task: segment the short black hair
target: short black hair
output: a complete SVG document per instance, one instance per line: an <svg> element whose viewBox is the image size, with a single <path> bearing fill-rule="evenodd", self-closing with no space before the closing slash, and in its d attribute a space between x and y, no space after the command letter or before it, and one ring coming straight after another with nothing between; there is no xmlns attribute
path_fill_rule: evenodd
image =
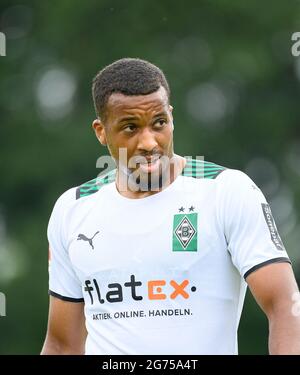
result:
<svg viewBox="0 0 300 375"><path fill-rule="evenodd" d="M105 117L106 105L111 94L114 93L121 93L125 95L145 95L150 94L158 90L162 85L165 89L170 100L170 91L168 83L164 74L161 69L149 62L138 58L122 58L103 68L93 79L92 90L93 99L96 113L99 118L103 120Z"/></svg>

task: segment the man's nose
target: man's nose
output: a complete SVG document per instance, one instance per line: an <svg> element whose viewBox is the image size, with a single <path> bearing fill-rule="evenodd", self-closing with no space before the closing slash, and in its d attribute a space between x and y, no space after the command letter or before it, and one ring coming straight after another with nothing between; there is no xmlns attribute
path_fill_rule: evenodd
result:
<svg viewBox="0 0 300 375"><path fill-rule="evenodd" d="M137 148L142 151L142 150L145 151L149 152L151 151L158 146L158 145L154 132L150 130L152 129L147 128L145 128L140 132L139 137L138 144Z"/></svg>

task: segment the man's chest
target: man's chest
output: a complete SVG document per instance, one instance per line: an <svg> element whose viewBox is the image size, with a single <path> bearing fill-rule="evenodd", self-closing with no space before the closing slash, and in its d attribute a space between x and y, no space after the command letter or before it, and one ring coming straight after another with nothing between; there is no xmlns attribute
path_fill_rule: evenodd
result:
<svg viewBox="0 0 300 375"><path fill-rule="evenodd" d="M213 257L226 246L225 240L217 224L214 203L202 196L198 197L188 196L179 196L163 202L159 205L149 204L142 207L138 204L127 207L115 205L103 204L95 207L82 217L79 215L72 220L68 233L68 250L71 261L81 277L101 272L124 269L153 270L158 267L166 270L189 269L200 263L207 256Z"/></svg>

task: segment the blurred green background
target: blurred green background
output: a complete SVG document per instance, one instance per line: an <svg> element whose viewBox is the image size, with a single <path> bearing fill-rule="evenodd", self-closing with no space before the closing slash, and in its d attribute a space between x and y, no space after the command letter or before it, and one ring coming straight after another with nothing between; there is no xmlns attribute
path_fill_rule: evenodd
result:
<svg viewBox="0 0 300 375"><path fill-rule="evenodd" d="M46 232L48 219L55 201L63 191L95 177L100 172L96 168L96 159L107 151L100 147L91 129L94 112L91 95L91 80L99 69L121 57L139 57L149 60L163 69L171 85L175 128L175 151L181 155L203 156L208 160L247 172L262 189L270 203L280 232L298 276L300 272L300 182L300 60L291 54L291 33L300 30L300 1L281 2L263 1L240 2L235 0L151 1L92 0L87 2L66 0L17 2L0 0L0 29L7 37L7 56L0 59L0 292L5 293L7 300L7 317L0 317L0 354L23 354L40 353L46 330L48 305L47 245ZM239 347L242 354L267 354L267 320L248 292L239 331Z"/></svg>

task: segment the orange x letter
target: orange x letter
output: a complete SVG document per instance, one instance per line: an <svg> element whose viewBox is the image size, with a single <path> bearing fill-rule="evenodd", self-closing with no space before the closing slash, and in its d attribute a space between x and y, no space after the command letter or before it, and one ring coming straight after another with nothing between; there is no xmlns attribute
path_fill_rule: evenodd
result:
<svg viewBox="0 0 300 375"><path fill-rule="evenodd" d="M171 287L172 285L174 289L174 291L170 296L171 299L175 299L177 296L177 295L181 294L185 299L189 298L189 294L188 293L184 291L184 289L189 283L189 281L188 280L184 280L181 284L177 284L174 280L171 280L170 283Z"/></svg>

